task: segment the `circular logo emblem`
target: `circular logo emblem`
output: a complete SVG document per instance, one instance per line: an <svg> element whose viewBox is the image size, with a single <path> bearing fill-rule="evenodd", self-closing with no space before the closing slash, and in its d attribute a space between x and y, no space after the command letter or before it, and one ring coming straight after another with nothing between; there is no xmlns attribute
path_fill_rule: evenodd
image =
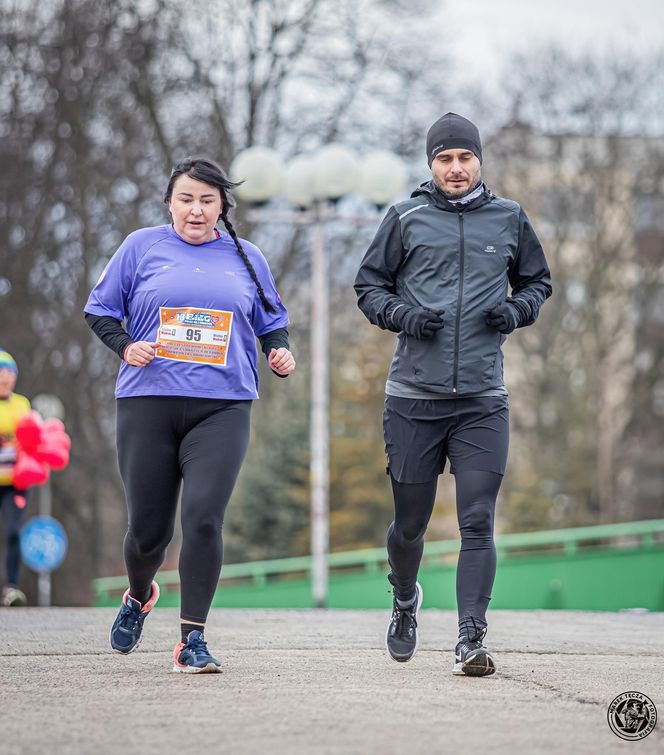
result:
<svg viewBox="0 0 664 755"><path fill-rule="evenodd" d="M640 692L630 691L619 695L610 703L607 713L608 724L613 732L619 737L625 740L641 740L650 734L655 727L657 720L657 712L654 704L650 698Z"/></svg>

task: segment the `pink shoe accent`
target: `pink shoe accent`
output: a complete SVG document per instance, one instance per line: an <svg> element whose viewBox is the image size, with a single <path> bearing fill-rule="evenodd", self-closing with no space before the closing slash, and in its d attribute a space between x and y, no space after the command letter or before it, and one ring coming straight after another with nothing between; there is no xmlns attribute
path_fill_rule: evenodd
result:
<svg viewBox="0 0 664 755"><path fill-rule="evenodd" d="M185 646L185 642L179 642L175 647L173 653L173 660L175 665L182 668L186 668L186 664L181 664L179 661L179 657L182 651Z"/></svg>
<svg viewBox="0 0 664 755"><path fill-rule="evenodd" d="M160 590L158 585L154 580L152 583L152 590L151 595L148 601L143 606L141 612L146 613L150 611L155 605L159 598Z"/></svg>
<svg viewBox="0 0 664 755"><path fill-rule="evenodd" d="M149 613L155 605L159 598L160 592L158 584L154 581L153 581L151 586L152 590L149 600L144 604L142 604L141 613ZM122 603L126 605L128 596L130 595L128 588L123 595Z"/></svg>

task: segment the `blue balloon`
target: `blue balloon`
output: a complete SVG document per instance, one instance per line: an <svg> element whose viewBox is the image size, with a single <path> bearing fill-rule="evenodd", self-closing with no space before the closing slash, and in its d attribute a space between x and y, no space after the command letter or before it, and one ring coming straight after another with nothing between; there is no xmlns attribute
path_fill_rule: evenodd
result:
<svg viewBox="0 0 664 755"><path fill-rule="evenodd" d="M61 524L52 517L44 516L39 516L31 519L22 529L20 539L20 545L22 560L30 568L38 572L50 572L59 567L64 560L68 546L67 536Z"/></svg>

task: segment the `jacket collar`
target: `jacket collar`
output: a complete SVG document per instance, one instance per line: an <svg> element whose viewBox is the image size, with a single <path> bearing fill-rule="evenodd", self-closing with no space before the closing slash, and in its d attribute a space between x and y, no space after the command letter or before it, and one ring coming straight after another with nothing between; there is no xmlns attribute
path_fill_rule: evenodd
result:
<svg viewBox="0 0 664 755"><path fill-rule="evenodd" d="M423 183L411 193L412 198L420 196L426 198L439 208L448 212L471 211L489 202L494 196L490 190L485 186L485 190L477 197L468 204L457 206L451 202L446 198L432 179Z"/></svg>

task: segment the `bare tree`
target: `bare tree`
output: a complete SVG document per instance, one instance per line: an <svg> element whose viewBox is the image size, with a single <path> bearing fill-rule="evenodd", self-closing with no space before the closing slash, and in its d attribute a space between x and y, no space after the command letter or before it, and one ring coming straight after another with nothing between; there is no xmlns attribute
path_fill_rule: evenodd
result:
<svg viewBox="0 0 664 755"><path fill-rule="evenodd" d="M554 295L536 326L510 339L511 382L517 395L513 405L518 449L509 479L514 525L522 524L532 503L531 527L546 521L557 524L655 515L651 506L641 506L638 495L626 498L625 471L627 427L634 424L636 406L653 401L642 394L645 386L661 368L661 348L646 370L651 377L637 376L637 351L644 313L652 310L662 286L643 287L644 262L638 237L638 198L646 184L661 192L657 179L664 164L663 140L646 132L654 125L644 118L664 72L664 58L636 59L631 56L575 57L556 49L518 59L506 78L515 121L496 135L486 153L493 188L523 203L542 236L554 272ZM658 447L664 446L660 431ZM654 259L644 269L652 270Z"/></svg>

